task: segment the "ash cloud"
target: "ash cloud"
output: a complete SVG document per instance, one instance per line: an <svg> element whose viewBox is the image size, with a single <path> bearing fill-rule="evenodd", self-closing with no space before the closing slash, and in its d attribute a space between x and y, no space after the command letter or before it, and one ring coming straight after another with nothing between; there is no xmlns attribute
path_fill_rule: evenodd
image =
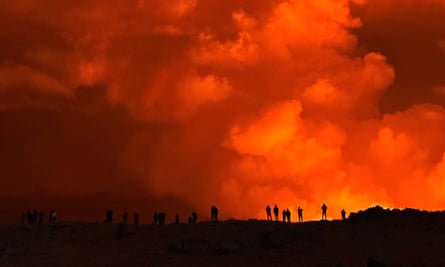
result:
<svg viewBox="0 0 445 267"><path fill-rule="evenodd" d="M396 8L400 1L373 2L277 0L259 4L255 1L198 1L194 0L144 1L100 1L77 2L8 0L1 3L0 64L1 156L5 178L1 187L9 199L22 199L20 208L42 196L57 196L71 208L73 218L83 212L70 204L75 197L91 199L95 209L108 208L102 199L120 198L119 208L135 204L148 210L167 202L170 210L196 210L207 213L209 205L216 203L225 217L262 217L266 203L292 208L304 205L307 218L318 218L320 203L328 202L331 217L336 218L342 208L354 210L376 204L394 207L410 206L434 210L443 206L443 154L445 147L440 135L445 129L445 112L433 88L445 83L439 75L444 55L440 45L444 35L437 19L444 10L443 1L411 2L406 10ZM406 26L417 22L412 12L420 9L423 22L410 37ZM419 50L413 53L412 40L418 40ZM426 75L419 67L426 64L430 70Z"/></svg>

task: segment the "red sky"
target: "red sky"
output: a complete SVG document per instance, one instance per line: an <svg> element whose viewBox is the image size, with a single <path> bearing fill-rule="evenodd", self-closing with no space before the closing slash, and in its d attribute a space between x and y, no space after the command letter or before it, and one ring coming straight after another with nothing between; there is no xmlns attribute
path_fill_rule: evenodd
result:
<svg viewBox="0 0 445 267"><path fill-rule="evenodd" d="M266 203L293 210L302 205L308 218L318 218L321 204L326 201L330 218L339 218L341 208L351 211L377 204L389 207L431 209L442 209L445 205L445 112L445 27L445 1L393 0L358 1L336 0L211 1L201 0L117 0L57 1L5 0L0 3L0 191L2 222L18 222L22 210L56 208L61 219L101 221L105 210L112 207L118 213L138 210L146 221L154 211L162 209L185 218L195 209L206 218L210 205L216 204L224 218L264 217Z"/></svg>

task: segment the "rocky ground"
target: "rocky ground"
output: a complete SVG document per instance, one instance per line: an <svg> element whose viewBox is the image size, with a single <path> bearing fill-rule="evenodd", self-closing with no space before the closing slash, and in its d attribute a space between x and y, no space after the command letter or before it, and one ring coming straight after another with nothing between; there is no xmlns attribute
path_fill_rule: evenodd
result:
<svg viewBox="0 0 445 267"><path fill-rule="evenodd" d="M440 212L434 213L421 212L413 210L389 211L377 207L369 210L355 214L345 221L294 223L290 224L252 220L246 221L227 221L214 224L206 223L157 226L151 225L126 225L121 238L117 236L118 225L110 225L79 223L59 223L55 225L25 225L0 227L0 266L279 266L312 266L317 267L404 266L415 267L432 266L436 267L445 266L445 214Z"/></svg>

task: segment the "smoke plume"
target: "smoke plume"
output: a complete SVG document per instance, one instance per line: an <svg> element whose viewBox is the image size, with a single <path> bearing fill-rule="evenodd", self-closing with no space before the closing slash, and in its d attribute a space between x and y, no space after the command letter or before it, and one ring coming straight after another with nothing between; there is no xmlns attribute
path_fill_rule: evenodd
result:
<svg viewBox="0 0 445 267"><path fill-rule="evenodd" d="M259 1L131 0L52 1L7 0L0 3L0 165L3 171L0 189L5 201L17 201L7 212L39 206L66 209L66 218L96 219L102 215L92 215L81 209L87 199L92 210L97 211L113 206L119 209L141 210L149 214L160 207L185 216L194 209L206 215L211 204L216 204L225 218L264 217L267 203L294 210L301 205L308 219L318 219L321 205L326 202L330 218L339 218L341 208L351 211L378 204L388 207L412 207L424 209L439 209L445 205L445 142L441 135L445 130L445 108L443 70L445 60L443 18L445 1L409 1L289 0Z"/></svg>

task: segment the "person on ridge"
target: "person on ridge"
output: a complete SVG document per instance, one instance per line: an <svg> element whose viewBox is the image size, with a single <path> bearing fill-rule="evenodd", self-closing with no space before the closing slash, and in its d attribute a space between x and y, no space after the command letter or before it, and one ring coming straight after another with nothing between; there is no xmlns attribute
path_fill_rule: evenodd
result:
<svg viewBox="0 0 445 267"><path fill-rule="evenodd" d="M326 220L327 218L327 207L325 203L324 203L321 208L322 210L322 220Z"/></svg>
<svg viewBox="0 0 445 267"><path fill-rule="evenodd" d="M271 208L268 204L266 208L267 220L270 221L272 220Z"/></svg>
<svg viewBox="0 0 445 267"><path fill-rule="evenodd" d="M134 225L138 225L139 223L139 213L135 212L137 213L134 213Z"/></svg>
<svg viewBox="0 0 445 267"><path fill-rule="evenodd" d="M288 209L286 209L286 214L287 222L290 223L291 223L291 211Z"/></svg>
<svg viewBox="0 0 445 267"><path fill-rule="evenodd" d="M279 220L279 209L277 205L275 204L274 208L273 209L274 214L276 222L277 221Z"/></svg>
<svg viewBox="0 0 445 267"><path fill-rule="evenodd" d="M303 210L300 205L298 208L298 218L299 222L303 222Z"/></svg>
<svg viewBox="0 0 445 267"><path fill-rule="evenodd" d="M129 214L128 216L128 212L125 212L122 217L123 219L123 223L126 224L127 224Z"/></svg>
<svg viewBox="0 0 445 267"><path fill-rule="evenodd" d="M346 220L346 212L343 208L341 212L342 220Z"/></svg>

